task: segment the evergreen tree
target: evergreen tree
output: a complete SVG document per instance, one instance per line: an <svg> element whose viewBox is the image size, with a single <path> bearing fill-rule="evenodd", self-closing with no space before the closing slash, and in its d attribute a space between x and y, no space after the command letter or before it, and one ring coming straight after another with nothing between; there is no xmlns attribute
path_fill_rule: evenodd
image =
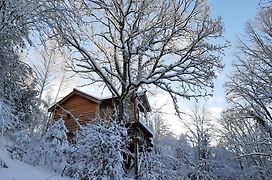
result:
<svg viewBox="0 0 272 180"><path fill-rule="evenodd" d="M28 36L30 29L30 20L31 20L29 8L29 2L20 0L19 1L11 0L2 0L0 3L0 71L0 98L5 100L10 107L14 110L13 114L18 117L19 120L25 122L16 125L26 125L27 128L30 128L33 112L35 112L36 102L37 102L36 98L35 81L33 78L32 69L25 63L21 61L20 55L21 51L25 48L25 43L28 38Z"/></svg>

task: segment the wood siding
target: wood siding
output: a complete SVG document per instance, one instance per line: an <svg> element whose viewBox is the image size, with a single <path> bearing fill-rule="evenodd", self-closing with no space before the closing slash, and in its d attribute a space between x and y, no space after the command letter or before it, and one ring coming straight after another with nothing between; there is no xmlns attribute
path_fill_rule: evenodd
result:
<svg viewBox="0 0 272 180"><path fill-rule="evenodd" d="M84 125L93 121L96 116L99 116L105 120L110 120L115 112L113 108L117 98L99 99L94 97L80 91L74 89L71 93L66 96L57 103L47 110L52 113L52 119L56 120L62 117L65 122L65 124L68 130L68 138L71 142L73 141L74 133L78 128L78 122L80 125ZM152 146L151 137L152 139L152 134L144 125L139 122L139 113L144 113L152 111L147 99L146 94L138 96L141 103L137 103L137 109L136 106L136 99L132 99L125 108L130 109L129 114L130 119L126 119L126 125L128 129L128 135L142 136L147 148ZM133 143L130 148L133 150Z"/></svg>
<svg viewBox="0 0 272 180"><path fill-rule="evenodd" d="M74 118L78 119L78 122L82 125L92 122L98 111L98 107L99 107L98 103L92 101L80 96L76 94L75 94L61 104L59 105L62 107L56 107L55 113L54 111L53 114L53 119L58 119L62 117L65 121L65 124L69 132L70 133L74 132L78 127L78 126Z"/></svg>

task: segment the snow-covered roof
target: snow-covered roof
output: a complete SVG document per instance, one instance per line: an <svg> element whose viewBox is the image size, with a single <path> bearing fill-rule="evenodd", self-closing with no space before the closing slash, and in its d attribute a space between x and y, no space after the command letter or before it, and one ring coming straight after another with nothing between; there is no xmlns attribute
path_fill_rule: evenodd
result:
<svg viewBox="0 0 272 180"><path fill-rule="evenodd" d="M67 101L68 100L74 95L78 95L84 98L94 102L98 104L102 103L101 102L115 98L115 97L110 96L106 97L100 98L97 97L84 92L79 90L75 88L74 88L72 92L67 95L63 98L48 109L49 112L52 112L55 108L56 105L60 105ZM146 106L145 109L149 112L151 111L151 107L148 100L146 95L145 92L137 92L137 96L141 98L141 100L144 104Z"/></svg>

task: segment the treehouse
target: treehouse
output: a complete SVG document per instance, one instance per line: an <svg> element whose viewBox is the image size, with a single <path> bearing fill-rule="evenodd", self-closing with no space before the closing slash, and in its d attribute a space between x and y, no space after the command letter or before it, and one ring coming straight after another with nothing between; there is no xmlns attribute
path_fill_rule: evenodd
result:
<svg viewBox="0 0 272 180"><path fill-rule="evenodd" d="M52 119L56 120L60 118L63 119L68 130L68 139L72 139L76 130L78 130L80 126L85 125L94 121L96 117L107 120L114 114L114 109L116 102L116 98L107 98L101 99L90 95L76 89L74 90L47 110L52 113L51 114ZM132 98L132 99L128 106L130 107L133 114L127 122L125 122L125 126L127 127L130 140L127 146L130 152L134 154L132 158L126 157L124 158L128 161L125 164L127 170L130 171L134 167L137 172L139 165L139 158L145 151L149 151L153 145L151 140L153 136L147 125L146 117L147 113L151 111L150 105L146 95L143 91L139 93L136 93L136 97Z"/></svg>

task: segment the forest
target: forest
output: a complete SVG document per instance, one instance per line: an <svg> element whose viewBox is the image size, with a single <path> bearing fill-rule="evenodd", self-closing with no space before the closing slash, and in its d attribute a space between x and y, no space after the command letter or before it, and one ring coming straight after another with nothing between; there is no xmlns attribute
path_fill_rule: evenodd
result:
<svg viewBox="0 0 272 180"><path fill-rule="evenodd" d="M51 171L65 178L82 180L97 179L141 179L145 180L166 179L194 180L233 179L272 180L272 0L258 0L258 13L245 24L244 33L237 38L237 45L232 66L233 71L224 84L225 92L224 97L228 103L218 119L214 119L211 110L197 102L212 98L216 78L224 68L223 56L225 51L232 45L224 36L224 23L220 17L213 17L208 0L0 0L0 152L7 151L10 158ZM47 110L68 93L67 88L95 88L94 92L109 95L114 101L108 116L96 116L92 123L80 124L80 117L74 117L72 111L68 114L78 125L72 140L66 135L71 133L65 124L66 114L55 120ZM139 92L144 92L149 99L163 93L169 97L176 116L182 124L183 132L178 135L173 133L169 125L172 121L158 108L151 107L149 115L144 117L152 136L152 148L146 149L141 147L141 137L136 136L128 126L139 111L146 112L144 105L131 103L138 103ZM183 112L180 103L184 99L197 104L188 112ZM11 168L0 153L0 180L2 170ZM128 145L137 140L140 144Z"/></svg>

